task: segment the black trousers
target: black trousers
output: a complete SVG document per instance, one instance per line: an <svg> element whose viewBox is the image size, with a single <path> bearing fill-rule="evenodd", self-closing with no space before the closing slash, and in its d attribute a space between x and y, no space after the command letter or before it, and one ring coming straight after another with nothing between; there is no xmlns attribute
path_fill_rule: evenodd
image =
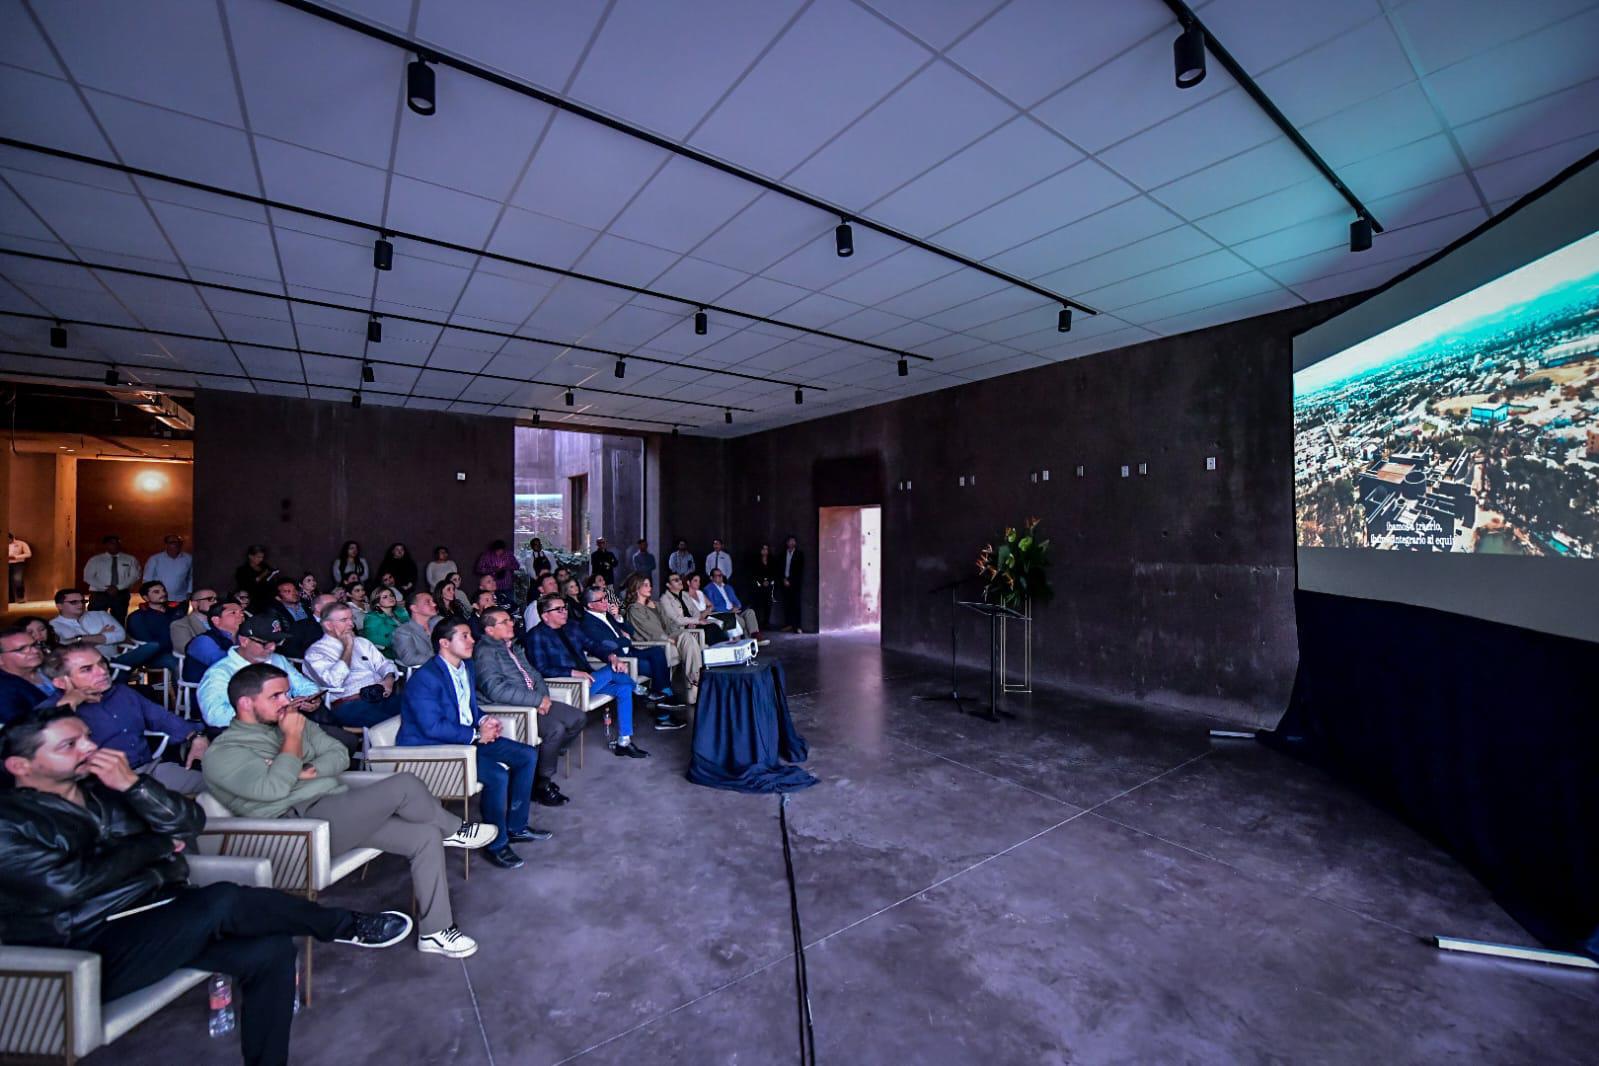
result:
<svg viewBox="0 0 1599 1066"><path fill-rule="evenodd" d="M131 599L131 591L123 589L113 589L107 591L90 593L88 609L106 611L121 624L125 626Z"/></svg>
<svg viewBox="0 0 1599 1066"><path fill-rule="evenodd" d="M559 757L580 735L586 722L584 713L572 705L552 700L549 713L537 716L537 728L540 740L535 776L537 782L542 783L550 781L556 772Z"/></svg>
<svg viewBox="0 0 1599 1066"><path fill-rule="evenodd" d="M778 590L783 613L783 621L785 626L797 629L801 627L800 611L801 585L799 581L795 581L789 586L779 585Z"/></svg>
<svg viewBox="0 0 1599 1066"><path fill-rule="evenodd" d="M347 910L327 908L277 890L220 883L185 889L169 904L103 924L68 946L100 955L102 1001L110 1001L148 986L179 969L192 968L228 974L235 978L240 999L240 1031L244 1062L249 1066L287 1064L295 988L296 936L309 936L326 942L350 928L354 916Z"/></svg>

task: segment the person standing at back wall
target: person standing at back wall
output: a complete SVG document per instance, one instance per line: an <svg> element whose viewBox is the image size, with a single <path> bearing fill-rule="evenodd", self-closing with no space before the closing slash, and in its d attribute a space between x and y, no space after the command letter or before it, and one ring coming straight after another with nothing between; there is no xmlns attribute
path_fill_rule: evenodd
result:
<svg viewBox="0 0 1599 1066"><path fill-rule="evenodd" d="M89 610L107 611L119 624L126 624L132 589L140 580L141 569L136 558L130 554L122 552L120 538L115 534L108 534L102 540L102 551L88 559L82 575L90 593Z"/></svg>
<svg viewBox="0 0 1599 1066"><path fill-rule="evenodd" d="M780 599L783 609L784 631L802 633L801 616L801 603L805 566L805 554L798 547L797 538L791 535L786 538L785 547L780 563L782 569L779 587Z"/></svg>

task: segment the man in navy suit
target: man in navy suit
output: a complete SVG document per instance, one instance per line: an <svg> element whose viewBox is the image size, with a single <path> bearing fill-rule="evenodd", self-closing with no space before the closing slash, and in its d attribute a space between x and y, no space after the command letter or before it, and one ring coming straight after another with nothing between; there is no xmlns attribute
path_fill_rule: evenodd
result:
<svg viewBox="0 0 1599 1066"><path fill-rule="evenodd" d="M403 691L399 746L472 743L477 749L477 775L482 784L481 811L483 820L495 826L499 833L487 850L487 858L501 868L514 869L525 863L511 848L512 843L547 839L553 834L529 826L537 753L533 747L504 737L499 719L483 715L477 697L471 660L475 644L468 623L457 618L437 623L431 635L436 654L412 674Z"/></svg>
<svg viewBox="0 0 1599 1066"><path fill-rule="evenodd" d="M618 738L611 750L618 757L645 758L649 754L632 742L634 684L632 679L622 671L615 652L604 654L584 636L579 625L569 624L567 604L558 593L538 596L533 606L540 621L528 630L524 638L525 655L544 678L578 677L590 680L590 693L613 695L617 708ZM596 657L608 659L610 665L591 669L587 657L591 649Z"/></svg>
<svg viewBox="0 0 1599 1066"><path fill-rule="evenodd" d="M650 699L657 701L656 729L680 729L685 724L673 718L667 709L686 707L674 694L671 685L671 671L664 648L659 646L636 647L632 642L632 632L625 622L608 617L608 603L604 589L591 587L584 592L585 609L579 621L580 630L598 652L598 657L607 658L611 655L634 657L651 684Z"/></svg>

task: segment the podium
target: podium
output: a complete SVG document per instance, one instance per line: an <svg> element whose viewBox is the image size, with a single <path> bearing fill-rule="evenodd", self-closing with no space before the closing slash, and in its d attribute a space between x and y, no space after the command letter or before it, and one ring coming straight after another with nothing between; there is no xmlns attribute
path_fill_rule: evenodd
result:
<svg viewBox="0 0 1599 1066"><path fill-rule="evenodd" d="M1000 654L1002 636L1001 627L1005 619L1020 619L1026 617L1022 613L1010 608L981 601L958 601L958 606L988 618L990 629L990 702L985 712L973 712L986 720L997 722L1003 717L1013 718L1014 715L998 706L1001 687Z"/></svg>

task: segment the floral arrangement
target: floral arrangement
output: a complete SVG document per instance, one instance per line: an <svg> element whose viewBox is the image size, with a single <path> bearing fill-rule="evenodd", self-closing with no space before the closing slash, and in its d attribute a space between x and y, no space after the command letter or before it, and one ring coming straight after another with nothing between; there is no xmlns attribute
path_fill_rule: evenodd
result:
<svg viewBox="0 0 1599 1066"><path fill-rule="evenodd" d="M1047 573L1050 541L1038 536L1039 517L1029 517L1020 530L1013 527L1006 528L997 546L985 543L976 560L979 574L985 582L984 597L985 602L1020 610L1029 599L1040 603L1048 601L1052 595Z"/></svg>

